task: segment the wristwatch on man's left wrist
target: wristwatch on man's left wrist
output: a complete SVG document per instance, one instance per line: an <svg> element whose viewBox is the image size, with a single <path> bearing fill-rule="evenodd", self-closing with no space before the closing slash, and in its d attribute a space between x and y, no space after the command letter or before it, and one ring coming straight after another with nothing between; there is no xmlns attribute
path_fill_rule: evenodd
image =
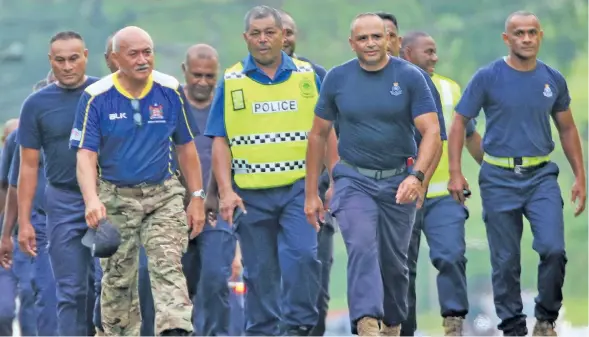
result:
<svg viewBox="0 0 589 337"><path fill-rule="evenodd" d="M195 191L191 194L192 199L193 198L199 198L203 200L206 198L206 194L204 190L202 189Z"/></svg>
<svg viewBox="0 0 589 337"><path fill-rule="evenodd" d="M424 183L423 182L425 178L425 174L421 171L417 170L414 170L410 172L410 176L411 175L417 178L420 182L420 183Z"/></svg>

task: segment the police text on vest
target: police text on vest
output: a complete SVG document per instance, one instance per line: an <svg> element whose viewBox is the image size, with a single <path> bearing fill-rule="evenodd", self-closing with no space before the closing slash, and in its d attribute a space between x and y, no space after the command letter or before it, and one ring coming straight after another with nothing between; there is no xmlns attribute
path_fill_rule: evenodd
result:
<svg viewBox="0 0 589 337"><path fill-rule="evenodd" d="M252 107L253 113L258 114L274 113L285 112L294 112L298 111L298 104L296 100L284 100L280 101L260 102L253 102Z"/></svg>

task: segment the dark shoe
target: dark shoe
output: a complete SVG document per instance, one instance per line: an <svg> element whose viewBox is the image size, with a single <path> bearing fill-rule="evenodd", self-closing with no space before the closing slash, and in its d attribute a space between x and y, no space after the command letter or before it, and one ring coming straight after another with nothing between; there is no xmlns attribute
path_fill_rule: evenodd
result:
<svg viewBox="0 0 589 337"><path fill-rule="evenodd" d="M286 333L287 336L309 336L309 335L311 331L311 327L303 326L292 326L287 328Z"/></svg>
<svg viewBox="0 0 589 337"><path fill-rule="evenodd" d="M181 329L176 329L178 328L174 329L168 329L163 331L160 335L161 336L188 336L192 335L188 331Z"/></svg>

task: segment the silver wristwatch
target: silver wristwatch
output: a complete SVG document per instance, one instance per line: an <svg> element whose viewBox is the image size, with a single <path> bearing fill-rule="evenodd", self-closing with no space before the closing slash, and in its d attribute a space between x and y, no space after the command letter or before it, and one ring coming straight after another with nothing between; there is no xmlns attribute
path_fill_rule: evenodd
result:
<svg viewBox="0 0 589 337"><path fill-rule="evenodd" d="M201 198L203 200L206 198L206 194L204 190L202 189L196 191L191 194L191 197L196 198Z"/></svg>

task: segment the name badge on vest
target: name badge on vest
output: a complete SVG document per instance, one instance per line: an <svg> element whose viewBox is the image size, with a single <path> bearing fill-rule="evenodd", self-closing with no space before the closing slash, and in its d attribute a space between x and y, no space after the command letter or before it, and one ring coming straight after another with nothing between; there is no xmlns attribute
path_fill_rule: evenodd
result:
<svg viewBox="0 0 589 337"><path fill-rule="evenodd" d="M298 112L298 102L295 100L283 100L280 101L256 102L252 103L252 110L254 114L266 114L270 113L293 112Z"/></svg>
<svg viewBox="0 0 589 337"><path fill-rule="evenodd" d="M240 90L235 90L231 91L231 95L233 108L234 111L237 111L245 109L245 103L243 91L242 89L238 89Z"/></svg>

